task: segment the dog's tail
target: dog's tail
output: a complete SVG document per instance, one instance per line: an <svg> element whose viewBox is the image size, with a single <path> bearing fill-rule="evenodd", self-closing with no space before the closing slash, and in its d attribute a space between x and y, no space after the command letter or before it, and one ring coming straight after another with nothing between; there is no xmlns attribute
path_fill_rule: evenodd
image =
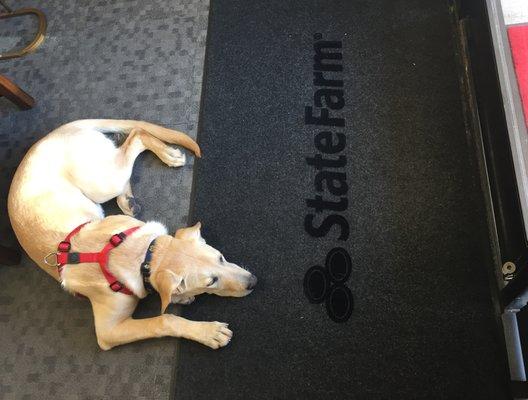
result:
<svg viewBox="0 0 528 400"><path fill-rule="evenodd" d="M150 123L142 121L126 120L98 119L92 119L90 120L82 120L74 122L76 124L89 127L104 132L112 132L129 134L134 128L139 128L144 130L153 136L165 142L182 146L192 151L197 157L201 157L201 151L198 145L194 140L184 133L174 130L166 128Z"/></svg>

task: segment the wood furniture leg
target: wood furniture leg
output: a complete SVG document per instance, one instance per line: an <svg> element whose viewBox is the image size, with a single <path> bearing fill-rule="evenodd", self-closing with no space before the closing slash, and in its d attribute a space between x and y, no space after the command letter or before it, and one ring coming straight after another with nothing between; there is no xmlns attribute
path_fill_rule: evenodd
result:
<svg viewBox="0 0 528 400"><path fill-rule="evenodd" d="M18 86L6 77L0 74L0 97L3 96L10 100L20 108L25 110L30 109L34 106L35 100Z"/></svg>

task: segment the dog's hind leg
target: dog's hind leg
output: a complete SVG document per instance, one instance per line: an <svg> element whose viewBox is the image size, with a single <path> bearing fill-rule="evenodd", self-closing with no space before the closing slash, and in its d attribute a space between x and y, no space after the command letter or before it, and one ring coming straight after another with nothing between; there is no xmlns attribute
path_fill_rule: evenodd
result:
<svg viewBox="0 0 528 400"><path fill-rule="evenodd" d="M121 154L121 160L127 170L131 168L135 160L140 153L148 149L158 156L164 163L171 167L177 167L185 165L185 155L178 149L172 148L159 139L156 138L141 128L136 128L132 130L127 139L119 149Z"/></svg>
<svg viewBox="0 0 528 400"><path fill-rule="evenodd" d="M81 138L82 142L76 143L77 147L70 151L72 159L76 161L69 166L68 173L71 179L86 196L96 203L103 203L115 197L120 197L119 204L125 214L131 215L134 211L127 197L133 198L129 183L134 163L139 154L146 150L152 150L163 162L172 167L185 165L185 156L180 150L170 147L141 128L136 128L131 131L123 144L118 149L102 135L87 135Z"/></svg>
<svg viewBox="0 0 528 400"><path fill-rule="evenodd" d="M144 146L149 150L156 154L164 163L170 167L179 167L185 165L186 160L185 155L181 150L169 146L159 139L153 136L148 132L142 129L138 129L140 132L137 133Z"/></svg>
<svg viewBox="0 0 528 400"><path fill-rule="evenodd" d="M126 165L122 166L127 170L131 169L137 156L143 151L148 149L158 156L164 163L171 167L179 167L185 165L185 154L178 149L170 147L160 140L154 137L140 127L132 130L129 136L120 149L122 159ZM124 214L137 217L141 211L141 207L135 199L132 193L130 181L127 181L124 188L123 192L117 196L117 203Z"/></svg>
<svg viewBox="0 0 528 400"><path fill-rule="evenodd" d="M125 120L82 120L73 122L60 128L77 127L95 129L102 132L110 132L115 131L119 132L130 133L135 129L141 129L147 132L154 137L164 142L177 145L182 146L195 153L197 157L201 157L201 152L197 143L187 135L181 132L143 121Z"/></svg>

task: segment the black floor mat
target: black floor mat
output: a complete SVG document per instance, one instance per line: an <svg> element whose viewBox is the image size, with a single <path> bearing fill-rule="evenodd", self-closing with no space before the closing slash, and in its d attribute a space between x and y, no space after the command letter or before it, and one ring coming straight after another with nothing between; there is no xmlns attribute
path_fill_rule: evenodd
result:
<svg viewBox="0 0 528 400"><path fill-rule="evenodd" d="M204 156L196 169L194 221L202 221L204 237L230 259L245 266L259 276L259 287L247 298L231 299L203 296L183 311L190 319L228 321L235 334L231 345L217 352L188 341L182 343L174 383L174 399L499 399L508 397L506 361L491 301L488 269L491 262L483 200L478 183L478 175L464 127L452 27L447 4L442 1L335 1L313 0L246 2L242 0L212 1L200 136Z"/></svg>

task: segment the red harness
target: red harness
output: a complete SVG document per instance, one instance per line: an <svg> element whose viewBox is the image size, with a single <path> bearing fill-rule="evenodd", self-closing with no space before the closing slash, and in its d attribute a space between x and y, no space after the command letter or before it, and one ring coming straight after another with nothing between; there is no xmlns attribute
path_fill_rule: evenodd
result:
<svg viewBox="0 0 528 400"><path fill-rule="evenodd" d="M70 252L71 248L71 238L79 232L88 222L82 224L69 233L63 241L59 243L56 255L58 272L60 278L65 264L94 263L98 263L102 272L109 284L110 289L115 292L119 292L128 295L133 295L134 293L118 280L110 271L107 266L109 254L110 251L121 244L125 239L139 228L139 226L128 229L111 237L108 244L99 252L95 253L88 253Z"/></svg>

